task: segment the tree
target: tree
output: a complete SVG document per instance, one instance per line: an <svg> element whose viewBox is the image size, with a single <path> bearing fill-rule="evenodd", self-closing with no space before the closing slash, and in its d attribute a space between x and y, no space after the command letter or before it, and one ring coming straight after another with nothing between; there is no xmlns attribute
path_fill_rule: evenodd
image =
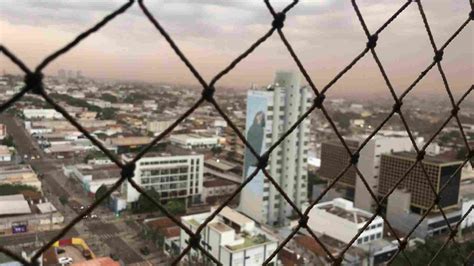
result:
<svg viewBox="0 0 474 266"><path fill-rule="evenodd" d="M104 93L103 95L102 93L101 99L102 99L109 102L114 103L116 103L118 101L117 97L113 95L108 93Z"/></svg>
<svg viewBox="0 0 474 266"><path fill-rule="evenodd" d="M451 244L448 244L441 252L437 257L433 265L464 265L463 259L467 257L472 250L474 250L474 242L473 240L458 244L459 250ZM419 244L413 249L405 251L407 257L409 258L412 265L428 265L434 254L442 247L443 243L442 241L429 239L423 244ZM407 265L406 259L401 254L395 258L392 265Z"/></svg>
<svg viewBox="0 0 474 266"><path fill-rule="evenodd" d="M114 108L103 108L100 113L99 115L101 119L105 119L106 120L110 119L114 119L116 115L116 109Z"/></svg>
<svg viewBox="0 0 474 266"><path fill-rule="evenodd" d="M36 192L38 191L36 187L31 186L22 184L1 184L0 187L0 195L8 195L21 194L22 191L32 191Z"/></svg>
<svg viewBox="0 0 474 266"><path fill-rule="evenodd" d="M10 136L6 136L1 142L2 145L5 145L9 147L14 147L15 145L14 141L12 137L13 136L8 135Z"/></svg>
<svg viewBox="0 0 474 266"><path fill-rule="evenodd" d="M134 212L138 213L147 212L151 212L159 210L157 206L155 205L153 201L152 201L142 194L141 194L138 199L136 203L135 202ZM160 202L160 195L154 188L145 191L150 197L156 201Z"/></svg>
<svg viewBox="0 0 474 266"><path fill-rule="evenodd" d="M102 184L97 190L95 194L95 200L98 200L106 194L108 190L105 184ZM106 202L105 200L104 202Z"/></svg>
<svg viewBox="0 0 474 266"><path fill-rule="evenodd" d="M68 204L68 198L65 196L60 196L59 199L60 203L64 205Z"/></svg>
<svg viewBox="0 0 474 266"><path fill-rule="evenodd" d="M179 199L171 199L173 200L169 200L166 205L166 209L172 214L174 215L181 214L185 213L186 209L185 203L183 200Z"/></svg>

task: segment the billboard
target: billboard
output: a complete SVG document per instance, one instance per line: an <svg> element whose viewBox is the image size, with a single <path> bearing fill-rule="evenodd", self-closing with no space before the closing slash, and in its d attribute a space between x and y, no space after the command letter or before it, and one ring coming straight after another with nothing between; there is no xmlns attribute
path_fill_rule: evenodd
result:
<svg viewBox="0 0 474 266"><path fill-rule="evenodd" d="M263 91L249 91L247 98L246 129L245 136L250 146L259 154L263 154L267 148L265 144L265 137L267 133L271 132L271 127L266 121L269 97L261 92ZM260 170L255 177L245 186L241 193L240 210L258 221L262 220L263 191L264 181L264 175ZM244 156L244 179L246 179L256 168L258 161L257 159L247 147Z"/></svg>
<svg viewBox="0 0 474 266"><path fill-rule="evenodd" d="M24 233L28 231L27 228L28 224L25 220L25 222L16 222L12 223L12 232L13 234L20 233Z"/></svg>

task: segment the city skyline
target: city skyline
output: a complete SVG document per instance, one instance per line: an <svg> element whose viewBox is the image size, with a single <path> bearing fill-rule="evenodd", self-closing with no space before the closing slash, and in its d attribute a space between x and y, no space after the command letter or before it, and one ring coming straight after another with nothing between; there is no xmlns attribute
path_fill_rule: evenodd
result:
<svg viewBox="0 0 474 266"><path fill-rule="evenodd" d="M97 78L140 80L151 82L161 82L199 84L165 42L163 38L144 17L136 3L127 11L45 70L45 74L56 74L60 68L79 70L85 75ZM204 2L179 1L175 2L147 2L150 9L205 79L209 80L269 29L272 19L263 2L233 1L224 5L210 1ZM365 47L366 39L350 3L337 1L301 1L286 18L284 31L317 86L322 87ZM22 1L9 6L8 1L1 1L0 13L1 42L32 67L49 54L63 46L80 33L120 6L125 1L115 1L113 7L110 3L90 2L84 4L75 1L67 4L54 1L30 2ZM401 94L432 60L433 52L416 6L412 5L381 34L376 48L396 91ZM288 52L275 34L216 85L241 88L248 88L254 83L265 87L276 69L297 69ZM472 28L467 27L468 34L460 35L447 50L443 63L452 90L456 93L462 93L473 83L474 55L472 33ZM332 94L371 94L390 95L381 75L371 56L367 55L327 93ZM431 1L425 5L425 11L438 47L461 25L467 15L469 1ZM373 4L369 1L360 1L359 6L372 33L402 5L405 1ZM444 93L440 75L432 70L413 92ZM20 73L3 55L0 60L3 70L14 73ZM285 5L287 1L274 1L277 9ZM370 80L371 88L366 88L367 80Z"/></svg>

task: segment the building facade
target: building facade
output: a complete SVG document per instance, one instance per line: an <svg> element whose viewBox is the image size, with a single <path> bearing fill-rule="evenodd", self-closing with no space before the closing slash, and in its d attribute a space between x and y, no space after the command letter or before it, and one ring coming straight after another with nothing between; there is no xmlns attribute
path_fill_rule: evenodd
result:
<svg viewBox="0 0 474 266"><path fill-rule="evenodd" d="M194 202L200 202L200 197L202 193L203 185L203 155L197 154L181 155L161 154L160 156L151 154L137 161L134 175L134 179L139 185L145 189L155 189L160 195L160 199L164 200L178 198L184 198L192 200ZM137 191L127 182L124 186L127 203L136 202L141 194Z"/></svg>
<svg viewBox="0 0 474 266"><path fill-rule="evenodd" d="M363 228L373 215L372 213L354 207L353 202L340 198L338 198L331 201L318 204L309 212L308 226L314 231L328 236L347 244L351 241L354 236ZM384 220L379 216L376 217L357 239L354 245L362 245L383 238Z"/></svg>
<svg viewBox="0 0 474 266"><path fill-rule="evenodd" d="M228 207L224 207L218 215L210 222L209 222L201 233L201 244L204 248L224 265L240 265L253 266L262 265L265 260L276 250L278 243L276 238L266 231L256 225L255 221ZM192 215L182 217L180 220L194 232L215 209L211 207L211 212ZM188 260L196 263L204 259L199 251L191 249L187 258ZM182 228L180 231L180 244L181 250L185 249L189 242L189 236ZM269 265L276 265L276 257L268 264Z"/></svg>
<svg viewBox="0 0 474 266"><path fill-rule="evenodd" d="M246 139L258 154L262 154L286 132L311 105L310 98L310 92L305 88L300 86L300 76L292 72L277 72L274 83L265 90L250 90L247 95ZM305 119L271 154L268 163L267 170L286 192L290 199L300 208L307 200L307 161L309 130L309 120ZM288 223L288 217L293 214L292 208L270 182L264 176L260 170L253 179L241 192L240 210L258 222L274 225ZM247 148L244 157L244 166L243 175L245 180L256 169L257 159Z"/></svg>

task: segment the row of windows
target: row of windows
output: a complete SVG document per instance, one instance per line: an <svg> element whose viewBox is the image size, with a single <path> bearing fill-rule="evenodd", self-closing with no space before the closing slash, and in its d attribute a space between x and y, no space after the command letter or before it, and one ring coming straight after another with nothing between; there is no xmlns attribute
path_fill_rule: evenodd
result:
<svg viewBox="0 0 474 266"><path fill-rule="evenodd" d="M170 182L187 181L188 179L187 175L182 175L178 176L167 176L151 178L142 178L141 181L142 184L155 183L166 183Z"/></svg>
<svg viewBox="0 0 474 266"><path fill-rule="evenodd" d="M362 237L357 240L357 244L361 244L366 243L373 240L378 239L380 239L382 237L381 233L376 233L378 234L373 234L369 236Z"/></svg>
<svg viewBox="0 0 474 266"><path fill-rule="evenodd" d="M159 169L147 170L143 171L143 175L150 175L154 176L161 175L166 175L175 174L186 173L189 171L188 167L182 167L178 168L171 168Z"/></svg>
<svg viewBox="0 0 474 266"><path fill-rule="evenodd" d="M172 160L154 161L149 161L141 162L140 165L149 165L166 164L183 163L187 163L187 159L183 159L181 160Z"/></svg>

